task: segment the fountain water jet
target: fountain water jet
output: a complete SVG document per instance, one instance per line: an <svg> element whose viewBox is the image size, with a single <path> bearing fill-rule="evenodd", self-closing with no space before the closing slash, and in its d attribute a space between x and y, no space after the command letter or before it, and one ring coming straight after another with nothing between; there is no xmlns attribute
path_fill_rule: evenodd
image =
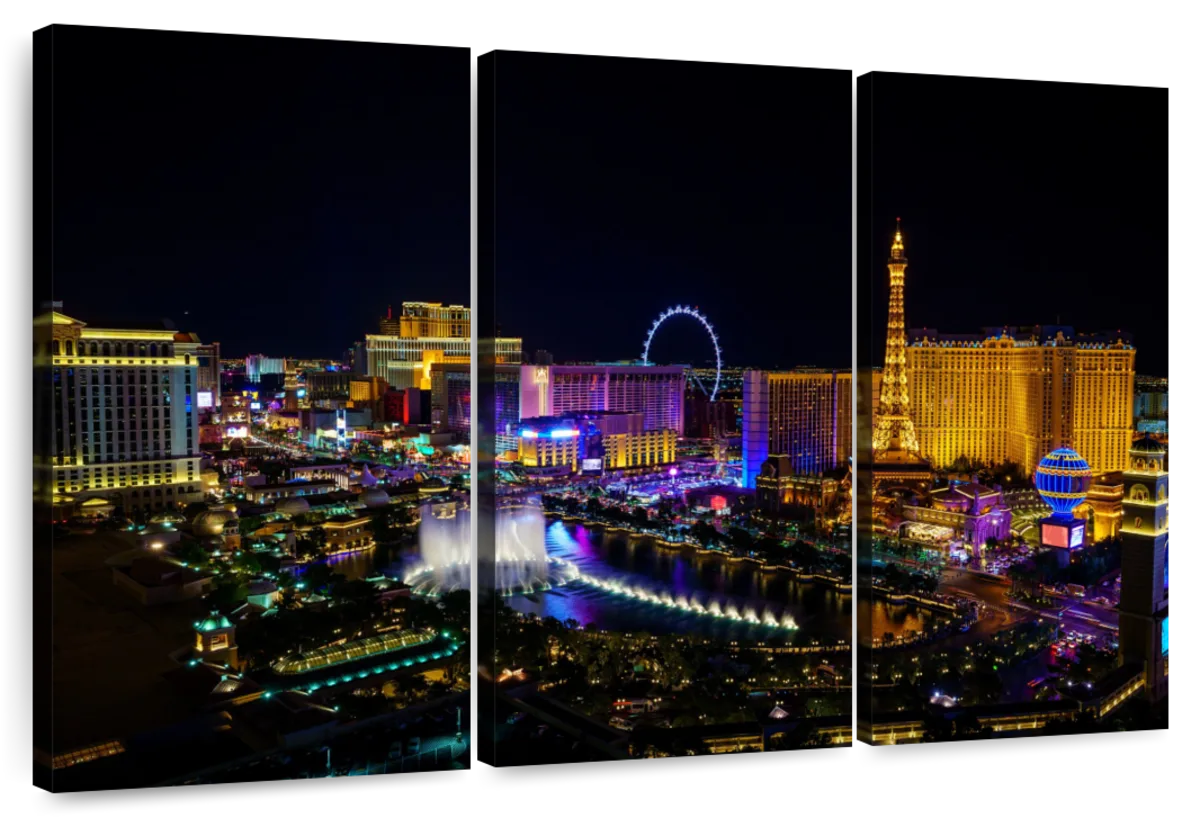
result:
<svg viewBox="0 0 1200 818"><path fill-rule="evenodd" d="M547 556L544 543L545 523L540 509L524 508L500 511L497 521L496 589L504 596L533 593L568 583L578 578L578 570L571 562ZM419 534L421 564L404 578L414 595L436 597L451 591L469 587L470 543L468 514L460 511L454 514L434 513L432 506L422 510Z"/></svg>

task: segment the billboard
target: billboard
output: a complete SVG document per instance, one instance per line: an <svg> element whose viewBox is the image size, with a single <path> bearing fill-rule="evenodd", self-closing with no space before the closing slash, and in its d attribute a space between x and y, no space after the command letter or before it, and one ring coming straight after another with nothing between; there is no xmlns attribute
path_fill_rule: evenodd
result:
<svg viewBox="0 0 1200 818"><path fill-rule="evenodd" d="M1084 546L1084 539L1085 521L1077 519L1060 520L1053 518L1041 520L1041 542L1042 546L1066 549L1074 549Z"/></svg>
<svg viewBox="0 0 1200 818"><path fill-rule="evenodd" d="M603 469L603 462L602 458L586 458L581 461L581 471L587 473L601 472Z"/></svg>
<svg viewBox="0 0 1200 818"><path fill-rule="evenodd" d="M1067 529L1056 525L1044 524L1042 528L1042 545L1063 548L1068 548L1068 533Z"/></svg>
<svg viewBox="0 0 1200 818"><path fill-rule="evenodd" d="M213 397L213 393L210 391L202 391L197 393L197 407L202 409L207 408L212 408L214 404Z"/></svg>

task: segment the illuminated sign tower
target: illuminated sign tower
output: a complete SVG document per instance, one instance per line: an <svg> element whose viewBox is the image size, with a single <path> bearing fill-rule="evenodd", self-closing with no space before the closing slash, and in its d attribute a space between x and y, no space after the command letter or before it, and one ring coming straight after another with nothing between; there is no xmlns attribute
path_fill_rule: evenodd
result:
<svg viewBox="0 0 1200 818"><path fill-rule="evenodd" d="M1168 511L1168 476L1165 466L1166 447L1147 436L1133 442L1130 451L1130 467L1124 474L1123 523L1121 531L1121 558L1122 568L1119 625L1120 664L1141 663L1144 668L1147 695L1153 702L1166 696L1167 664L1167 603L1166 572L1169 518Z"/></svg>
<svg viewBox="0 0 1200 818"><path fill-rule="evenodd" d="M1044 502L1051 508L1052 515L1040 521L1040 541L1043 546L1058 549L1059 563L1064 566L1069 563L1070 551L1084 546L1086 521L1075 517L1073 512L1086 498L1093 474L1088 464L1078 453L1068 448L1059 448L1049 453L1039 462L1035 474L1035 484Z"/></svg>

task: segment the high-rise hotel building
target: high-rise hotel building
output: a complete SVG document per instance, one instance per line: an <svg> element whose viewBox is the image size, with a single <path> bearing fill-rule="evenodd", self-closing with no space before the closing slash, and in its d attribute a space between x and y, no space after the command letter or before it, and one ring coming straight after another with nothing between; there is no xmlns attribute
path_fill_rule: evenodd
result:
<svg viewBox="0 0 1200 818"><path fill-rule="evenodd" d="M414 387L431 390L431 368L434 363L455 364L469 364L471 359L470 308L456 305L444 306L440 303L404 302L397 318L388 317L381 321L381 335L367 335L364 347L367 375L384 378L390 386L399 389ZM520 338L497 338L494 343L499 363L520 364L522 356L522 343Z"/></svg>
<svg viewBox="0 0 1200 818"><path fill-rule="evenodd" d="M444 305L439 302L404 302L398 314L393 316L390 306L386 317L380 320L380 334L408 338L470 338L471 308L460 305Z"/></svg>
<svg viewBox="0 0 1200 818"><path fill-rule="evenodd" d="M195 336L166 329L99 329L54 311L50 350L39 350L39 355L49 354L52 368L53 436L51 451L55 513L60 520L105 502L125 512L152 510L201 500L197 394L198 343Z"/></svg>
<svg viewBox="0 0 1200 818"><path fill-rule="evenodd" d="M769 371L749 370L744 373L742 410L743 486L755 489L757 476L770 455L787 456L795 475L820 475L827 470L847 466L852 448L853 400L851 372L824 370Z"/></svg>
<svg viewBox="0 0 1200 818"><path fill-rule="evenodd" d="M1084 336L1066 325L1023 328L988 328L980 335L944 335L929 329L909 330L907 355L910 410L922 456L943 469L960 457L991 464L1013 461L1031 475L1044 454L1064 446L1077 451L1096 473L1126 470L1132 440L1135 348L1119 332Z"/></svg>
<svg viewBox="0 0 1200 818"><path fill-rule="evenodd" d="M683 416L686 373L684 367L629 365L516 366L500 362L496 369L496 453L516 452L520 443L516 430L523 420L577 413L637 413L644 424L637 432L658 432L668 428L676 437L683 432ZM470 440L470 367L465 363L435 363L431 368L431 412L434 429L459 432L464 440Z"/></svg>
<svg viewBox="0 0 1200 818"><path fill-rule="evenodd" d="M597 365L580 365L522 366L520 376L520 419L602 411L641 413L646 431L670 429L679 437L684 433L684 410L686 386L686 368L681 366Z"/></svg>

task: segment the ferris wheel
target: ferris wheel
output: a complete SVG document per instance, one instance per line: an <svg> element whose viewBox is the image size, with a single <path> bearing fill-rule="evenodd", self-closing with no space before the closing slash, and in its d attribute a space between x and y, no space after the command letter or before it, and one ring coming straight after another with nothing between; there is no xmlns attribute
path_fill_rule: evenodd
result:
<svg viewBox="0 0 1200 818"><path fill-rule="evenodd" d="M659 315L650 328L643 345L642 365L649 365L650 361L649 356L651 345L655 335L661 325L668 320L677 316L687 316L699 322L705 329L710 336L715 354L716 366L716 376L710 398L715 400L719 391L722 366L722 354L717 335L710 321L696 308L681 305L677 305L668 309Z"/></svg>

